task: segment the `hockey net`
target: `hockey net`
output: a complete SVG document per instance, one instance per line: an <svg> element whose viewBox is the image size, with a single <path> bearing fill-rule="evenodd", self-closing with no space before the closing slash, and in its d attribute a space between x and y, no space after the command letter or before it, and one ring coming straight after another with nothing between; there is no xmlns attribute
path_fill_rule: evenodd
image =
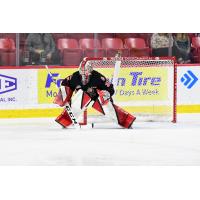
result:
<svg viewBox="0 0 200 200"><path fill-rule="evenodd" d="M109 57L105 57L101 58L85 58L86 62L90 61L92 63L93 69L101 73L113 83L115 89L115 93L113 98L116 105L120 106L124 109L132 114L137 117L137 120L144 121L169 121L176 122L176 81L177 73L175 61L172 57L168 58L150 57L146 58L128 57L113 58ZM99 116L97 115L99 114L91 109L88 109L85 117Z"/></svg>

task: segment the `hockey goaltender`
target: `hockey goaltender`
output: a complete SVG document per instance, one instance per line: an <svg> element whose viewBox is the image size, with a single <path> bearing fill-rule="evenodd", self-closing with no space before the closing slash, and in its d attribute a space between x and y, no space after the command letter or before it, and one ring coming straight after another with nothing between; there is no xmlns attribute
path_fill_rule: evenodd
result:
<svg viewBox="0 0 200 200"><path fill-rule="evenodd" d="M82 62L80 63L79 70L74 73L63 80L59 89L58 95L55 98L54 103L55 103L64 108L63 112L57 117L55 121L57 122L65 128L69 127L69 126L78 124L78 119L83 113L86 108L91 107L98 111L104 115L108 115L113 121L119 125L124 128L131 128L132 125L136 117L114 104L112 97L114 92L113 84L100 73L93 69L92 62L84 58ZM72 96L73 92L75 94Z"/></svg>

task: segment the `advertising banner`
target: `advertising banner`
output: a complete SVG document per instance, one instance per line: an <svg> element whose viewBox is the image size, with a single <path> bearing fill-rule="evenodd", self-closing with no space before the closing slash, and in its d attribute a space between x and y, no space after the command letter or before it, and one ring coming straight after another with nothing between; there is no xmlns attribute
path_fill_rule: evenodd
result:
<svg viewBox="0 0 200 200"><path fill-rule="evenodd" d="M61 68L57 68L55 69L50 69L50 71L52 75L54 80L56 80L56 85L53 81L50 75L48 74L46 69L38 69L38 80L37 84L38 90L38 103L40 104L44 104L49 103L47 104L52 104L53 101L56 95L57 95L58 89L60 86L63 79L70 75L78 69L76 68L71 68L65 69Z"/></svg>
<svg viewBox="0 0 200 200"><path fill-rule="evenodd" d="M17 69L7 70L3 69L1 70L0 71L0 109L4 109L12 107L22 107L31 104L31 105L35 104L36 106L37 102L37 92L36 94L37 88L37 84L36 86L37 78L37 69L30 69L26 70L22 69Z"/></svg>
<svg viewBox="0 0 200 200"><path fill-rule="evenodd" d="M124 68L120 70L117 87L116 90L116 99L119 101L143 101L164 100L168 100L168 83L169 79L168 74L168 68L148 67L133 68L129 67L131 68ZM106 77L110 79L112 82L112 79L113 69L108 68L100 69L97 70L103 74L106 74Z"/></svg>
<svg viewBox="0 0 200 200"><path fill-rule="evenodd" d="M20 67L6 69L6 66L2 69L0 69L0 117L16 117L20 116L29 117L55 116L62 110L58 106L52 103L55 97L56 96L62 80L76 71L78 67L71 68L59 67L54 68L50 66L50 70L56 83L54 83L44 67L24 67L26 68ZM159 105L172 105L173 97L173 77L172 68L144 67L136 68L124 68L120 71L118 79L118 85L116 88L116 98L120 105L124 106L128 109L135 111L137 108L140 113L145 105L155 104L154 109ZM177 113L191 113L193 112L200 113L200 65L177 65ZM112 81L113 69L109 68L96 69Z"/></svg>
<svg viewBox="0 0 200 200"><path fill-rule="evenodd" d="M183 65L185 66L180 66L178 67L177 86L177 97L178 105L185 104L190 105L195 104L199 104L200 106L200 66L188 66L190 67Z"/></svg>

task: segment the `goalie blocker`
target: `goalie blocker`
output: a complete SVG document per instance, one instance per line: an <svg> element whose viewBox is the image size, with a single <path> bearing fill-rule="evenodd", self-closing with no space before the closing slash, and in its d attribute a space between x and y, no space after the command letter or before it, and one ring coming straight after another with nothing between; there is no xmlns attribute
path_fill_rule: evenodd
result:
<svg viewBox="0 0 200 200"><path fill-rule="evenodd" d="M78 122L83 113L89 106L93 108L99 112L104 115L108 115L112 120L124 128L130 128L136 117L135 117L110 101L110 96L108 92L103 90L98 90L98 97L96 100L92 100L88 94L81 89L78 90L76 94L72 97L71 98L73 91L67 86L62 86L59 90L58 94L55 99L54 102L60 106L64 106L65 107L63 111L55 120L57 122L65 128ZM71 104L68 104L70 100Z"/></svg>

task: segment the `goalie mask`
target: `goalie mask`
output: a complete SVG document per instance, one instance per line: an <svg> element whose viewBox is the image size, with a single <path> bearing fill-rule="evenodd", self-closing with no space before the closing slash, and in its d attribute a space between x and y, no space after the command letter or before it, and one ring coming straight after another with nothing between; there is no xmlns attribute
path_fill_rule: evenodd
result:
<svg viewBox="0 0 200 200"><path fill-rule="evenodd" d="M81 61L79 68L79 72L81 76L82 80L82 84L85 85L89 82L91 74L93 70L92 65L90 61L87 61L85 64L84 60L82 63Z"/></svg>

